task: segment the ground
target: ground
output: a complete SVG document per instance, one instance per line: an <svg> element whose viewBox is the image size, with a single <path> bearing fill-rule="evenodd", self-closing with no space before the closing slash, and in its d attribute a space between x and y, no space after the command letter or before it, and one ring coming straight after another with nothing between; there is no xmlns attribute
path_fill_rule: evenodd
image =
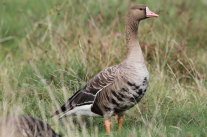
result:
<svg viewBox="0 0 207 137"><path fill-rule="evenodd" d="M117 64L125 57L126 47L124 33L124 17L130 5L141 3L146 5L153 11L159 14L160 18L144 20L140 23L139 34L139 39L150 74L150 87L145 96L138 105L126 112L124 119L123 131L119 134L116 129L117 127L116 118L112 118L112 136L119 137L123 136L162 137L172 136L179 137L183 136L194 137L203 137L207 136L207 106L206 102L207 92L207 67L206 63L207 57L207 49L206 45L207 41L207 20L206 11L207 3L205 0L195 1L176 0L172 1L168 0L147 1L143 0L127 0L123 1L115 0L97 0L96 2L91 0L52 0L48 1L36 0L0 0L0 7L0 105L0 117L15 114L29 115L47 122L58 132L66 136L106 136L102 118L91 118L85 117L81 119L71 120L62 119L63 124L58 124L57 119L49 116L76 91L85 85L88 80L101 70L107 67Z"/></svg>

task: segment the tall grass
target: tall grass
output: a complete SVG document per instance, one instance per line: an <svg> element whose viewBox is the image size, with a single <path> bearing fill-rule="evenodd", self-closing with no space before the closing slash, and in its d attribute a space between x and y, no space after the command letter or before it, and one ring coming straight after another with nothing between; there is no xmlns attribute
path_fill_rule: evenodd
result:
<svg viewBox="0 0 207 137"><path fill-rule="evenodd" d="M77 90L85 85L87 81L102 69L120 62L125 56L126 48L124 34L124 17L127 10L130 5L141 3L146 4L149 8L158 13L160 17L156 19L149 19L140 23L139 38L151 76L150 87L146 95L138 105L126 113L123 130L121 133L116 132L116 119L112 117L113 129L112 136L190 136L206 136L207 114L206 96L207 88L207 67L206 62L207 56L206 52L207 34L206 32L207 16L205 16L207 6L205 1L163 0L154 1L134 0L127 1L109 0L102 1L82 0L73 1L71 0L32 1L24 0L15 1L9 0L1 0L0 5L0 104L0 116L15 114L31 115L47 122L57 131L66 136L105 136L104 126L101 118L90 118L64 119L60 122L55 119L51 119L50 115Z"/></svg>

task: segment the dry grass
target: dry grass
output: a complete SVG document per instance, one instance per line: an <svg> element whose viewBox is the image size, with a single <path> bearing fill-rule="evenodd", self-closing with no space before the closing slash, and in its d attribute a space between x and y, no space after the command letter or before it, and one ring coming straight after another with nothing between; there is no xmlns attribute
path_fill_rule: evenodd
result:
<svg viewBox="0 0 207 137"><path fill-rule="evenodd" d="M51 124L56 131L68 136L105 136L102 119L88 118L73 120L69 118L69 122L64 119L61 124L55 119L51 119L50 116L55 109L77 90L82 87L91 77L104 68L119 63L124 57L126 51L124 33L124 15L130 5L137 3L144 3L150 7L153 11L157 11L160 15L158 19L146 20L141 23L139 33L140 42L147 61L147 65L151 75L150 87L146 95L139 105L128 111L125 117L124 129L122 133L116 132L116 122L113 118L113 132L112 136L179 136L206 136L206 117L207 113L206 104L207 82L206 50L207 36L206 31L207 17L205 16L205 9L206 5L205 1L171 1L167 0L151 1L125 1L111 0L92 2L94 1L72 1L66 0L59 2L55 0L48 2L33 1L30 3L23 1L16 2L9 0L0 2L0 9L3 20L0 23L0 106L1 116L12 114L22 114L37 117ZM16 18L13 16L18 16L23 18Z"/></svg>

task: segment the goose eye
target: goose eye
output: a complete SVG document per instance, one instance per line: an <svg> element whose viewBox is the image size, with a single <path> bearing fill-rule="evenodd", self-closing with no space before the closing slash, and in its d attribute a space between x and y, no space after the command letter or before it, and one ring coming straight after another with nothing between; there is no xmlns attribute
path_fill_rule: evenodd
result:
<svg viewBox="0 0 207 137"><path fill-rule="evenodd" d="M143 8L139 8L139 10L145 10Z"/></svg>

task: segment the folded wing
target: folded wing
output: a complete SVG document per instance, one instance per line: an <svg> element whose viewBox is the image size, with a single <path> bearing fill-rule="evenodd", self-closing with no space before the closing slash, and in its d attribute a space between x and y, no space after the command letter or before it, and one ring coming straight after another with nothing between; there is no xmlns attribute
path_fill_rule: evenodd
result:
<svg viewBox="0 0 207 137"><path fill-rule="evenodd" d="M101 92L102 89L107 87L108 86L113 82L116 77L118 72L118 66L119 68L118 64L117 66L110 67L106 69L105 69L98 74L88 82L84 88L78 91L70 98L68 100L65 104L61 106L61 108L56 111L52 116L59 115L57 114L63 113L63 115L68 112L79 106L89 105L90 104L92 105L98 92Z"/></svg>

